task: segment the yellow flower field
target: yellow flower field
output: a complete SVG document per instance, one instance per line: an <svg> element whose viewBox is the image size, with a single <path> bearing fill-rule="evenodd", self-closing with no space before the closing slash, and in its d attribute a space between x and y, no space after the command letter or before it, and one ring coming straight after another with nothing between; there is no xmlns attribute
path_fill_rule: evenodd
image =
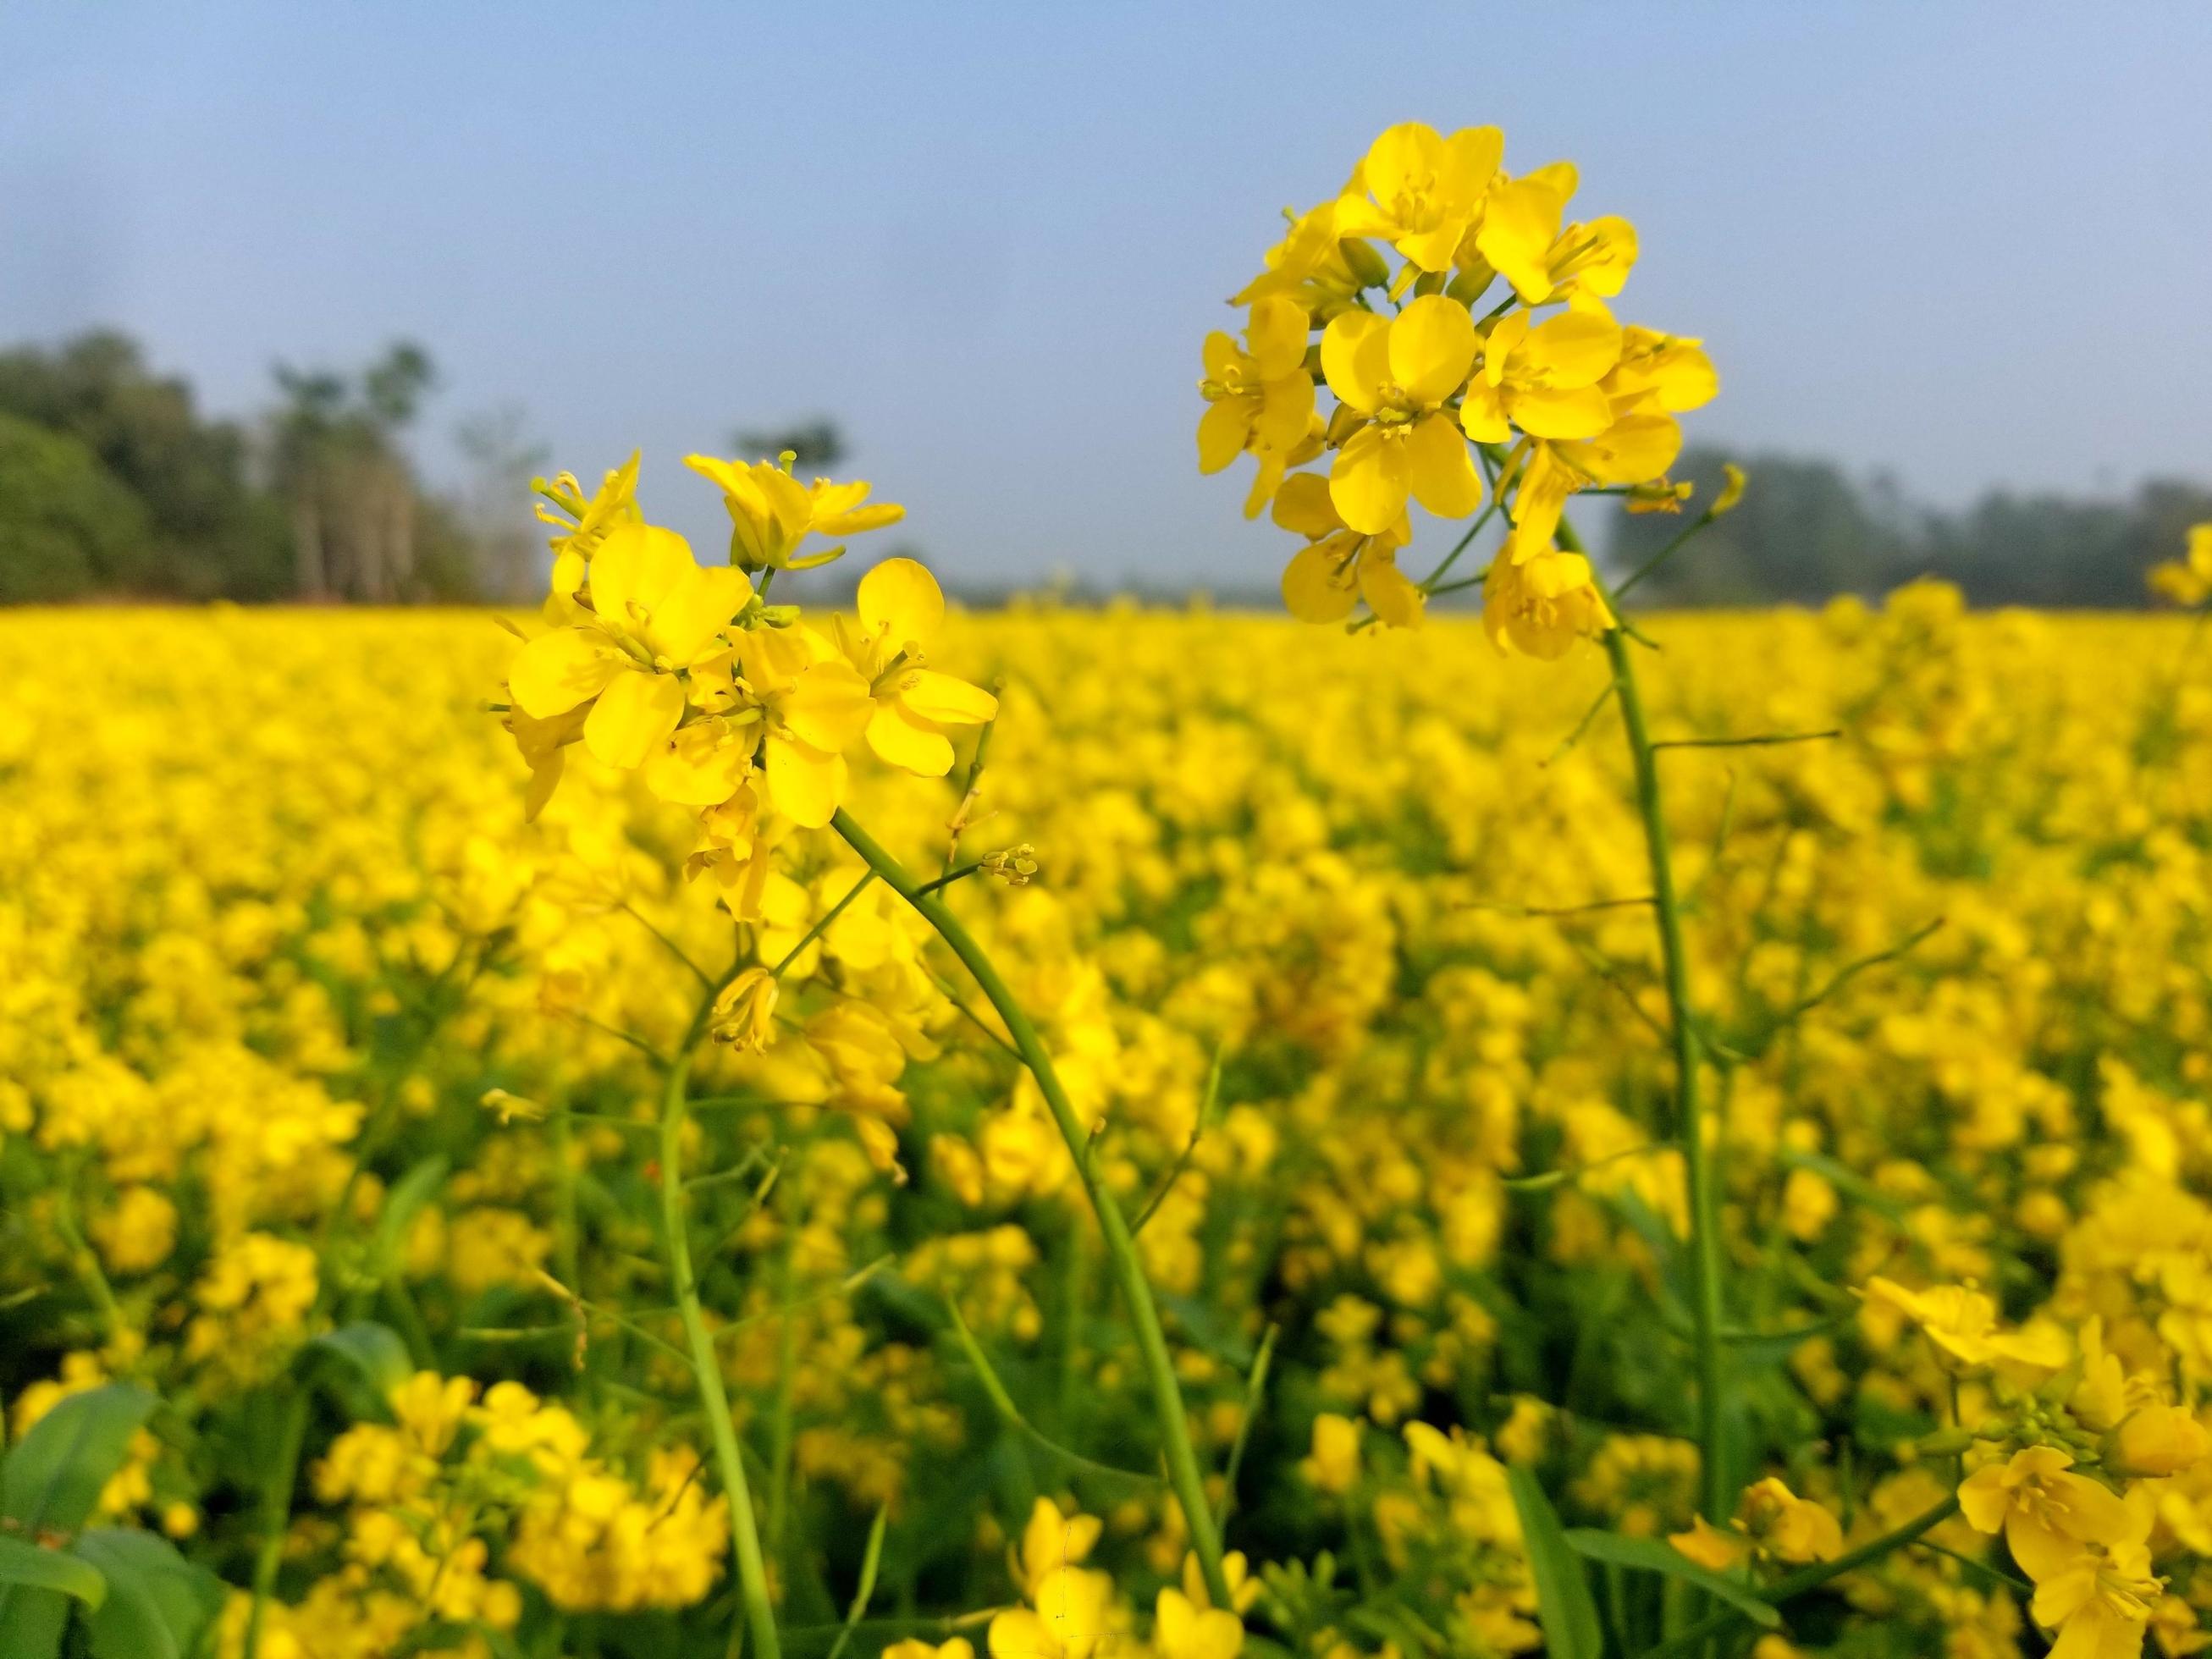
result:
<svg viewBox="0 0 2212 1659"><path fill-rule="evenodd" d="M1009 1030L943 938L828 831L793 830L742 921L689 809L575 747L538 820L501 712L516 648L488 614L83 611L0 614L0 1375L9 1443L103 1383L141 1401L86 1508L109 1549L162 1534L198 1569L213 1652L302 1659L419 1654L722 1656L743 1622L717 1431L743 1462L781 1644L793 1654L1167 1659L1570 1651L1538 1607L1547 1571L1517 1483L1532 1475L1564 1525L1669 1547L1712 1583L1594 1556L1607 1642L1718 1608L1720 1652L2039 1653L2038 1626L2189 1653L2212 1596L2212 1472L2194 1405L2211 1384L2212 689L2183 621L1969 615L1941 587L1822 613L1647 617L1638 655L1666 793L1708 1109L1724 1127L1721 1424L1737 1520L1701 1519L1689 1216L1644 833L1602 650L1505 659L1473 620L1352 634L1244 616L1040 608L947 618L930 660L980 692L885 713L956 751L942 780L854 766L846 801L909 870L975 870L939 893L1031 1014L1158 1301L1232 1603L1206 1578L1154 1431L1144 1354L1070 1152ZM729 1416L709 1423L664 1244L678 1215ZM1939 1507L1929 1529L1797 1595L1784 1576L1880 1538ZM687 1079L677 1066L702 988L748 962L779 968L720 997ZM46 1604L0 1576L0 1627L35 1644ZM13 1464L0 1544L34 1543ZM1667 748L1771 732L1797 742Z"/></svg>

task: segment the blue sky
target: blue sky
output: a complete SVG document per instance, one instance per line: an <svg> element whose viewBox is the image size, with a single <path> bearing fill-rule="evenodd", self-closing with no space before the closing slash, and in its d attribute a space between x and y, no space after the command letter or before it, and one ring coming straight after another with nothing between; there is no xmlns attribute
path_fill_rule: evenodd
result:
<svg viewBox="0 0 2212 1659"><path fill-rule="evenodd" d="M909 537L957 579L1040 578L1056 568L1230 585L1267 578L1280 535L1238 522L1242 484L1194 473L1198 342L1279 228L1278 210L1331 192L1376 131L1397 119L1504 125L1514 169L1566 155L1582 167L1581 213L1621 211L1639 225L1644 252L1622 313L1706 339L1724 377L1721 401L1690 421L1693 438L1826 453L1948 502L1990 486L2116 490L2151 472L2210 474L2212 217L2212 8L2199 3L1307 5L538 5L13 2L0 9L0 342L117 323L227 413L263 407L273 361L353 365L401 333L428 344L445 374L418 443L433 471L452 477L459 420L515 404L562 464L592 476L641 443L650 510L700 538L719 536L720 507L678 462L739 427L829 411L848 428L857 471L909 508Z"/></svg>

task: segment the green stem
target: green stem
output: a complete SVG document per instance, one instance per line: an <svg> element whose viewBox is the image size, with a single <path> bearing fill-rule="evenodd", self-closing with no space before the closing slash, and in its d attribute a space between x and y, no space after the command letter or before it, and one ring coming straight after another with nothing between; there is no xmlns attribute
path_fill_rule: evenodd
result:
<svg viewBox="0 0 2212 1659"><path fill-rule="evenodd" d="M758 1530L720 1367L703 1316L689 1243L681 1164L682 1135L687 1114L686 1093L695 1050L706 1028L718 988L712 988L699 1006L668 1070L664 1090L659 1151L662 1215L675 1301L680 1314L731 1516L739 1568L740 1590L757 1659L780 1659L780 1646Z"/></svg>
<svg viewBox="0 0 2212 1659"><path fill-rule="evenodd" d="M1778 1607L1914 1541L1958 1512L1959 1502L1954 1493L1902 1526L1832 1560L1808 1566L1782 1579L1759 1593L1762 1599ZM1690 1652L1711 1638L1725 1632L1745 1617L1733 1608L1723 1608L1682 1630L1668 1640L1645 1650L1639 1659L1665 1659L1668 1656Z"/></svg>
<svg viewBox="0 0 2212 1659"><path fill-rule="evenodd" d="M793 1462L794 1399L797 1364L797 1323L794 1292L798 1227L787 1219L787 1235L778 1271L776 1291L779 1307L777 1383L771 1412L767 1542L771 1556L781 1563L788 1513Z"/></svg>
<svg viewBox="0 0 2212 1659"><path fill-rule="evenodd" d="M823 935L828 929L860 896L875 877L875 872L872 871L864 874L809 930L769 970L771 977L780 979L803 951Z"/></svg>
<svg viewBox="0 0 2212 1659"><path fill-rule="evenodd" d="M263 1492L260 1539L254 1566L252 1602L242 1649L243 1659L256 1659L265 1610L274 1593L281 1563L296 1479L308 1423L311 1401L307 1388L295 1382L284 1409L276 1456Z"/></svg>
<svg viewBox="0 0 2212 1659"><path fill-rule="evenodd" d="M1054 1118L1097 1219L1111 1269L1129 1313L1153 1399L1169 1473L1213 1606L1232 1606L1219 1539L1192 1443L1182 1401L1156 1304L1142 1268L1127 1220L1086 1151L1088 1139L1036 1027L985 951L939 897L922 891L910 873L842 809L831 822L839 834L886 884L924 916L966 967L1003 1022Z"/></svg>
<svg viewBox="0 0 2212 1659"><path fill-rule="evenodd" d="M1644 832L1662 960L1674 1067L1674 1135L1683 1150L1687 1176L1692 1279L1692 1317L1704 1514L1715 1525L1723 1524L1733 1505L1732 1485L1723 1458L1721 1265L1717 1186L1718 1147L1708 1143L1699 1088L1700 1046L1689 988L1689 972L1657 762L1624 629L1613 629L1604 638L1634 770L1638 805ZM1563 517L1557 533L1561 548L1583 552L1576 534Z"/></svg>

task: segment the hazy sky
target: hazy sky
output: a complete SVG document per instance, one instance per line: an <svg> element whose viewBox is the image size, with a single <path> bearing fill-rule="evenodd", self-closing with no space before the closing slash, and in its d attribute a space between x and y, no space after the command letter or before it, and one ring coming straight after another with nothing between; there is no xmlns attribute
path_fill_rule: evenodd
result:
<svg viewBox="0 0 2212 1659"><path fill-rule="evenodd" d="M1707 339L1724 385L1692 436L1829 453L1946 501L1992 485L2117 489L2152 471L2211 473L2212 4L2174 3L1359 5L533 5L0 0L0 342L119 324L233 414L265 404L272 361L353 365L400 333L428 343L445 373L419 444L432 470L450 476L459 419L514 403L563 464L592 476L641 443L653 515L706 537L725 521L678 459L745 425L831 412L854 439L853 467L908 507L910 536L957 577L1040 576L1054 567L1237 583L1275 568L1280 535L1241 526L1242 483L1195 475L1197 343L1280 228L1277 210L1328 195L1379 128L1397 120L1503 125L1514 170L1566 155L1582 167L1579 213L1624 212L1644 242L1623 314Z"/></svg>

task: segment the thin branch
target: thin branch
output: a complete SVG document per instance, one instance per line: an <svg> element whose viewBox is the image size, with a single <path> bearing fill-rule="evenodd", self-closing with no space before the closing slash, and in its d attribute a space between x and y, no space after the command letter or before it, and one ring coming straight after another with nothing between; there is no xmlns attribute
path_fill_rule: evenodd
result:
<svg viewBox="0 0 2212 1659"><path fill-rule="evenodd" d="M658 1066L665 1066L668 1062L660 1051L647 1040L580 1010L572 1012L570 1017L579 1023L617 1039L634 1048L651 1060Z"/></svg>
<svg viewBox="0 0 2212 1659"><path fill-rule="evenodd" d="M1528 907L1498 904L1482 902L1471 902L1461 908L1494 912L1524 918L1559 918L1610 909L1651 905L1655 901L1650 894L1592 901L1571 906L1551 907Z"/></svg>
<svg viewBox="0 0 2212 1659"><path fill-rule="evenodd" d="M1502 1179L1499 1185L1512 1191L1542 1191L1629 1159L1679 1149L1678 1144L1670 1139L1624 1149L1575 1168L1556 1170L1526 1177Z"/></svg>
<svg viewBox="0 0 2212 1659"><path fill-rule="evenodd" d="M1776 1018L1751 1046L1748 1057L1756 1058L1764 1054L1779 1035L1807 1014L1836 995L1855 977L1870 969L1901 958L1945 926L1945 917L1938 916L1893 945L1844 965L1816 991L1804 997Z"/></svg>
<svg viewBox="0 0 2212 1659"><path fill-rule="evenodd" d="M1723 749L1778 745L1833 739L1844 735L1839 727L1808 732L1766 733L1733 738L1697 738L1656 741L1650 745L1653 750L1693 749Z"/></svg>
<svg viewBox="0 0 2212 1659"><path fill-rule="evenodd" d="M1672 1043L1672 1035L1663 1024L1644 1007L1636 990L1620 976L1616 967L1595 950L1571 935L1566 939L1591 970L1619 994L1630 1009L1664 1046Z"/></svg>
<svg viewBox="0 0 2212 1659"><path fill-rule="evenodd" d="M770 970L770 977L779 979L805 950L822 936L843 912L876 878L876 872L870 869L863 872L859 880L809 930Z"/></svg>
<svg viewBox="0 0 2212 1659"><path fill-rule="evenodd" d="M921 893L935 892L976 873L985 867L985 861L979 860L951 870L919 886L916 890Z"/></svg>
<svg viewBox="0 0 2212 1659"><path fill-rule="evenodd" d="M712 985L715 981L668 935L627 901L619 901L617 908L629 916L696 977L702 985Z"/></svg>
<svg viewBox="0 0 2212 1659"><path fill-rule="evenodd" d="M988 752L998 716L996 713L981 726L963 787L962 798L947 825L948 841L941 870L948 873L953 866L962 836L969 826L971 815L981 799L980 781L986 767ZM1004 690L1003 679L994 680L991 688L994 696Z"/></svg>
<svg viewBox="0 0 2212 1659"><path fill-rule="evenodd" d="M1714 522L1714 514L1708 509L1635 569L1623 580L1616 591L1616 596L1624 596L1659 568L1700 532Z"/></svg>
<svg viewBox="0 0 2212 1659"><path fill-rule="evenodd" d="M1147 1485L1157 1484L1159 1477L1093 1461L1054 1441L1028 1422L991 1366L951 1295L943 1297L953 1332L995 1410L1010 1426L1036 1445L1077 1468L1101 1475Z"/></svg>
<svg viewBox="0 0 2212 1659"><path fill-rule="evenodd" d="M1569 733L1540 764L1547 769L1562 759L1577 745L1615 695L1615 683L1608 679L1598 696Z"/></svg>
<svg viewBox="0 0 2212 1659"><path fill-rule="evenodd" d="M1243 1409L1225 1466L1223 1497L1216 1518L1218 1526L1224 1527L1235 1504L1238 1475L1253 1425L1262 1401L1279 1326L1271 1322L1266 1328L1249 1377Z"/></svg>

